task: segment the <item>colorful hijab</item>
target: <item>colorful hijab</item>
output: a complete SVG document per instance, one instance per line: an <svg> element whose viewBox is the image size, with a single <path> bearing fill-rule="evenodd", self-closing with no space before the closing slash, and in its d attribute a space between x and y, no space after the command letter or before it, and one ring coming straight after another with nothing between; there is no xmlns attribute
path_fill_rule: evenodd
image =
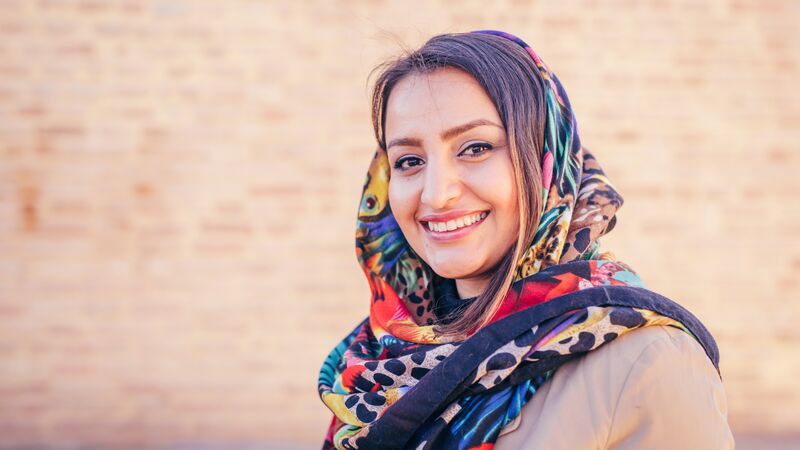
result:
<svg viewBox="0 0 800 450"><path fill-rule="evenodd" d="M443 339L434 334L436 286L433 270L412 251L388 206L389 165L385 151L379 147L373 156L364 185L356 229L356 253L372 292L369 316L348 333L325 359L318 380L318 393L333 415L322 449L492 449L502 428L513 421L524 406L561 364L590 352L624 334L643 327L658 325L674 326L693 336L702 346L719 373L717 343L700 321L680 305L647 289L635 271L608 251L600 251L598 238L612 230L623 199L609 181L594 156L580 144L575 118L561 83L524 41L508 33L492 30L472 31L503 37L521 45L532 58L545 83L546 117L542 165L543 169L542 214L533 242L517 263L513 285L490 322L462 340Z"/></svg>

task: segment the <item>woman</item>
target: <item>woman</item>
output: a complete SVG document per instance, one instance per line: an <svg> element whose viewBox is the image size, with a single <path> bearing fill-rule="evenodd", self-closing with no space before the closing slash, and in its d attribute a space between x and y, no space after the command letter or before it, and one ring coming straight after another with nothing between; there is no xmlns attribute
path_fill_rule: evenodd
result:
<svg viewBox="0 0 800 450"><path fill-rule="evenodd" d="M581 145L567 95L557 78L523 40L498 30L436 35L418 50L385 65L373 91L373 120L378 146L366 177L357 223L356 254L372 290L370 313L333 350L323 364L317 388L324 403L334 414L322 448L394 449L647 448L733 448L716 342L699 320L680 305L645 288L636 272L608 251L600 251L598 238L612 230L622 201L592 154Z"/></svg>

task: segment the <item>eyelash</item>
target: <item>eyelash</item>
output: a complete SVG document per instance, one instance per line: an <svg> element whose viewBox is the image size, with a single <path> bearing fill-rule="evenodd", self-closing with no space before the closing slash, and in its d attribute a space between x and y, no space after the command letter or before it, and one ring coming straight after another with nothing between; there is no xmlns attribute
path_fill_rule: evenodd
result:
<svg viewBox="0 0 800 450"><path fill-rule="evenodd" d="M489 144L481 143L473 144L466 148L465 151L476 147L481 148L485 148L486 150L477 154L471 154L465 155L471 158L479 157L492 150L493 146ZM419 159L418 157L405 157L397 160L394 165L394 168L402 171L409 170L413 166L405 168L401 167L403 163L408 160Z"/></svg>

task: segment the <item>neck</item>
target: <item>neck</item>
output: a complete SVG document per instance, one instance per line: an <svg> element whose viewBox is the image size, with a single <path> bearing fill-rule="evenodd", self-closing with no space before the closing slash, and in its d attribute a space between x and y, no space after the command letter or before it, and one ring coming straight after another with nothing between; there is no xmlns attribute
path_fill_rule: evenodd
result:
<svg viewBox="0 0 800 450"><path fill-rule="evenodd" d="M484 291L488 284L491 276L483 276L479 277L458 279L455 280L456 287L458 292L459 298L464 299L478 296Z"/></svg>

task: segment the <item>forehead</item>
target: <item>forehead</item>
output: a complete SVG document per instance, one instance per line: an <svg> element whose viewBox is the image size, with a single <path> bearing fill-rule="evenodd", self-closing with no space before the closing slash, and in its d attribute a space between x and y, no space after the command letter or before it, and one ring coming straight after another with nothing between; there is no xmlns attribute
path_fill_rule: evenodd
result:
<svg viewBox="0 0 800 450"><path fill-rule="evenodd" d="M401 79L392 90L387 102L385 129L387 140L393 137L427 134L438 134L442 130L480 118L500 123L500 117L491 99L480 84L471 75L459 69L449 67L436 70L429 74L412 74Z"/></svg>

